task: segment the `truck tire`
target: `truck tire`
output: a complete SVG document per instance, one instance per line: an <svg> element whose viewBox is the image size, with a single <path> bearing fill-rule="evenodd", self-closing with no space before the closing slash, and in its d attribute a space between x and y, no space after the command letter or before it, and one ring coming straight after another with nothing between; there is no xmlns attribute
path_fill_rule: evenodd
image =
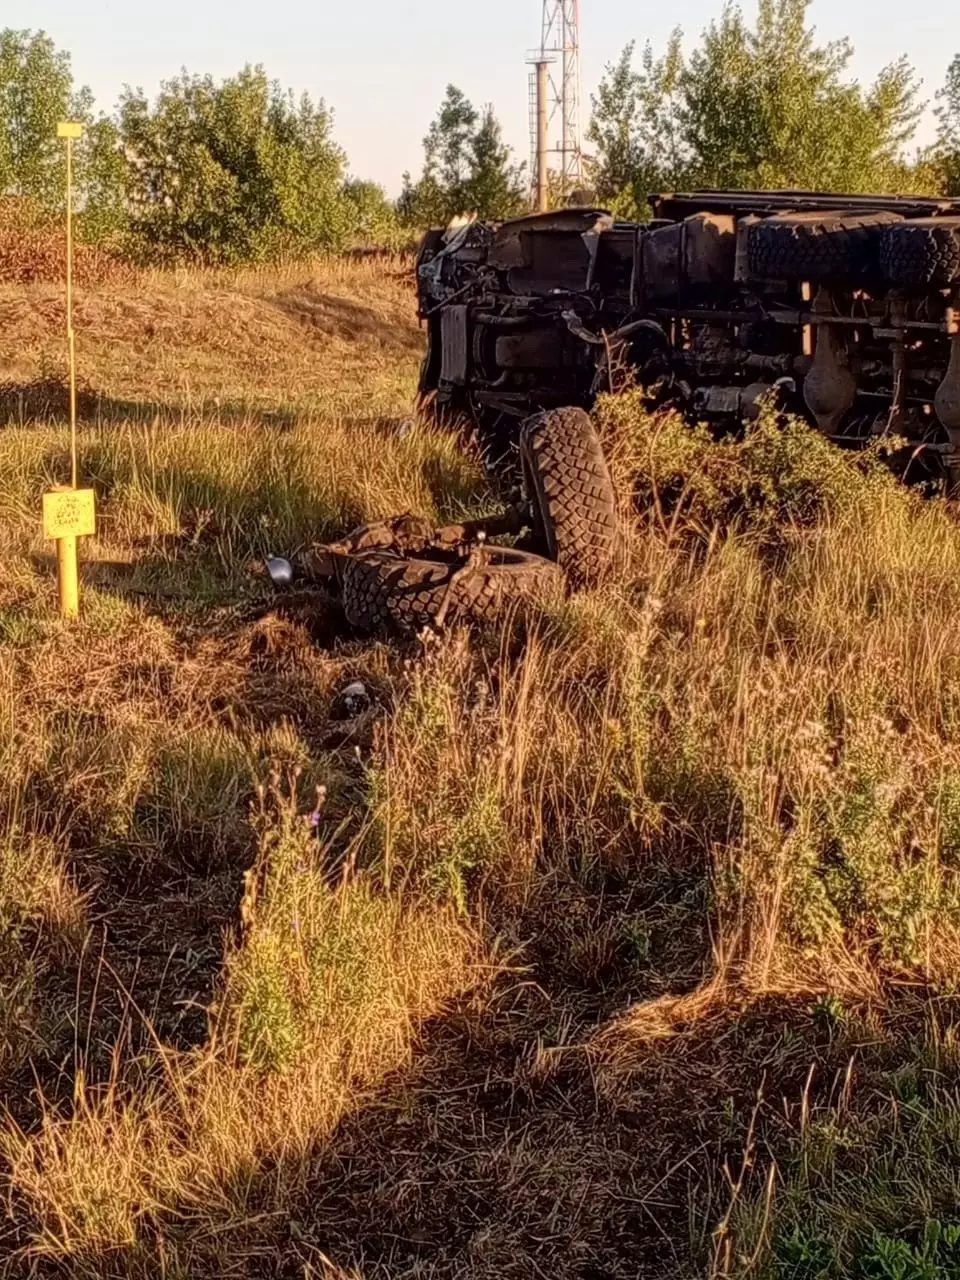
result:
<svg viewBox="0 0 960 1280"><path fill-rule="evenodd" d="M782 213L765 218L749 227L747 246L748 271L751 277L759 279L807 281L814 283L860 283L880 274L881 245L885 229L901 220L898 214L886 212L863 214L825 212Z"/></svg>
<svg viewBox="0 0 960 1280"><path fill-rule="evenodd" d="M391 631L413 636L436 621L444 608L447 618L488 623L496 620L516 603L545 603L563 593L563 577L556 565L543 558L509 548L488 547L481 563L454 579L464 563L439 556L431 560L429 551L409 560L387 550L361 553L348 559L343 574L343 605L348 622L359 630L369 632Z"/></svg>
<svg viewBox="0 0 960 1280"><path fill-rule="evenodd" d="M551 559L556 561L575 587L590 585L603 576L613 562L618 539L616 495L596 428L588 414L578 407L545 411L526 420L521 431L520 452L528 495L532 505L536 530Z"/></svg>
<svg viewBox="0 0 960 1280"><path fill-rule="evenodd" d="M881 252L882 270L887 281L894 285L915 286L948 286L960 280L960 218L923 218L905 221L885 229Z"/></svg>

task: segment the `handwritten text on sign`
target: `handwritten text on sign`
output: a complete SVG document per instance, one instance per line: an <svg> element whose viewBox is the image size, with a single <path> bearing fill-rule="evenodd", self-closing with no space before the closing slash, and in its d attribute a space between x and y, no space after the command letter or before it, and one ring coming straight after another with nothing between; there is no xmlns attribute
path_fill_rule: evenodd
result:
<svg viewBox="0 0 960 1280"><path fill-rule="evenodd" d="M71 536L92 536L95 532L95 495L92 489L80 490L65 490L46 493L43 497L43 523L45 536L51 540Z"/></svg>

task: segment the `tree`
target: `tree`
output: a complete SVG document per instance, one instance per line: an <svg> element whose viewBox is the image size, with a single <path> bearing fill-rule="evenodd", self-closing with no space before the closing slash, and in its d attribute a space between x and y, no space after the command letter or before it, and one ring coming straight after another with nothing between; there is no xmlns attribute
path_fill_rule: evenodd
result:
<svg viewBox="0 0 960 1280"><path fill-rule="evenodd" d="M456 212L463 212L466 185L469 173L469 157L470 145L477 122L477 111L456 86L449 85L437 118L432 124L424 141L425 161L424 175L434 180L438 189L446 193L446 200L456 206Z"/></svg>
<svg viewBox="0 0 960 1280"><path fill-rule="evenodd" d="M522 174L522 167L511 163L511 150L503 141L501 127L494 114L492 106L487 105L481 113L478 125L469 143L468 173L463 196L464 206L461 212L469 211L484 219L504 219L519 215L526 208L528 201Z"/></svg>
<svg viewBox="0 0 960 1280"><path fill-rule="evenodd" d="M609 65L592 101L593 111L586 138L598 148L591 174L598 200L621 217L645 217L647 198L655 189L683 186L687 167L679 128L678 97L683 69L680 30L673 31L664 56L656 60L649 42L644 48L639 72L633 66L635 44L629 43L616 64Z"/></svg>
<svg viewBox="0 0 960 1280"><path fill-rule="evenodd" d="M748 26L739 7L728 5L685 62L676 32L661 60L646 48L639 72L634 70L632 46L608 72L596 98L589 136L599 149L595 167L603 199L641 210L648 189L688 185L741 188L797 187L858 192L889 189L915 190L930 185L930 170L921 156L913 164L903 156L921 113L914 72L905 59L886 67L867 90L846 77L853 50L845 40L821 45L807 22L810 0L760 0L756 23Z"/></svg>
<svg viewBox="0 0 960 1280"><path fill-rule="evenodd" d="M846 40L817 46L814 30L806 25L810 0L760 0L756 26L748 28L739 9L731 6L705 31L702 47L693 53L683 76L682 130L699 183L709 186L800 187L857 192L884 189L897 166L905 143L912 137L920 112L914 73L905 59L883 70L869 91L844 78L853 50Z"/></svg>
<svg viewBox="0 0 960 1280"><path fill-rule="evenodd" d="M521 168L512 163L510 149L503 143L501 127L489 105L479 112L456 86L449 85L438 114L424 140L424 168L420 179L415 183L409 173L404 174L403 189L398 205L399 216L405 224L415 227L443 224L459 214L475 213L482 218L502 218L512 216L525 206Z"/></svg>
<svg viewBox="0 0 960 1280"><path fill-rule="evenodd" d="M128 207L129 163L124 153L118 126L110 117L101 116L87 125L80 147L81 164L80 171L81 202L78 223L81 235L87 240L122 248L129 225Z"/></svg>
<svg viewBox="0 0 960 1280"><path fill-rule="evenodd" d="M950 63L945 85L938 95L939 105L937 111L938 127L937 157L940 165L946 195L960 195L960 53Z"/></svg>
<svg viewBox="0 0 960 1280"><path fill-rule="evenodd" d="M59 120L72 117L88 117L90 106L89 93L74 94L69 54L59 51L44 33L6 29L0 33L0 191L32 200L44 208L54 208L64 198L63 145L57 140L56 127Z"/></svg>
<svg viewBox="0 0 960 1280"><path fill-rule="evenodd" d="M63 209L65 188L65 159L63 143L57 138L57 123L67 118L84 123L85 134L75 149L75 177L79 207L84 211L81 225L90 233L104 232L114 223L123 203L122 161L118 159L116 129L107 118L93 119L91 92L86 88L75 89L69 54L59 50L45 33L6 29L0 32L0 195L20 196L43 214Z"/></svg>
<svg viewBox="0 0 960 1280"><path fill-rule="evenodd" d="M210 76L182 75L162 85L156 104L151 105L141 91L126 90L120 103L120 136L131 165L130 195L134 234L150 257L161 260L188 258L214 264L273 258L342 247L350 233L350 214L342 190L346 157L332 139L332 117L322 101L315 105L307 94L298 100L269 82L262 67L248 67L217 85Z"/></svg>

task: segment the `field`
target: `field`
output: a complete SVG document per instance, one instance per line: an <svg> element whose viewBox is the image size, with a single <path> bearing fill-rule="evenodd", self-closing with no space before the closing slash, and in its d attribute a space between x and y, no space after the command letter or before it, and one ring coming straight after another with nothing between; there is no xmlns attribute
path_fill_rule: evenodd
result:
<svg viewBox="0 0 960 1280"><path fill-rule="evenodd" d="M411 510L436 519L497 509L471 447L411 414L420 346L405 265L323 263L277 273L151 275L85 288L78 299L82 479L98 489L101 532L83 548L84 616L69 626L56 617L52 548L39 533L40 493L67 475L61 293L51 285L0 286L0 1170L0 1277L323 1277L327 1280L632 1280L636 1277L960 1278L960 535L952 508L897 487L876 459L850 459L802 427L764 419L740 442L716 444L625 394L597 413L622 498L623 550L614 580L495 635L452 634L403 646L350 636L334 600L315 590L276 596L259 565L376 516ZM337 693L359 677L375 702L359 720L337 719Z"/></svg>

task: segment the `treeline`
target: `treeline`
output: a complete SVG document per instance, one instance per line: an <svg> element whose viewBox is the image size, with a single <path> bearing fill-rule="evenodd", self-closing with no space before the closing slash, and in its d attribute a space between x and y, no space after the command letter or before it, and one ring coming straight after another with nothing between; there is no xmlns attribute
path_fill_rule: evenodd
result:
<svg viewBox="0 0 960 1280"><path fill-rule="evenodd" d="M85 124L74 162L81 236L133 260L162 265L184 261L223 264L272 260L365 245L396 248L410 242L423 228L469 210L483 217L503 217L524 210L527 193L521 167L514 163L491 106L478 110L452 85L424 142L424 172L416 183L406 174L401 199L392 203L378 184L349 177L346 155L334 138L332 113L323 102L285 92L257 65L221 82L184 72L164 83L153 102L140 90L125 88L114 115L95 115L91 91L74 86L70 57L43 32L0 31L0 197L16 197L40 219L63 209L65 153L56 136L56 122L69 117Z"/></svg>
<svg viewBox="0 0 960 1280"><path fill-rule="evenodd" d="M491 106L478 109L452 84L423 142L424 164L418 178L405 173L401 198L392 203L379 185L352 178L326 103L284 91L257 65L221 82L184 72L163 84L155 100L127 87L112 115L96 114L90 90L75 87L69 58L45 33L0 30L0 193L42 218L63 210L64 156L55 134L58 119L80 119L86 127L75 161L82 237L132 260L162 265L185 261L225 264L334 252L356 245L403 246L425 227L464 213L503 219L528 208L529 175L515 161ZM925 106L913 68L902 58L865 87L848 76L853 47L846 41L820 44L808 22L810 0L762 0L752 26L735 5L728 5L688 54L677 31L661 53L629 45L596 90L588 133L590 197L624 217L648 217L647 196L655 190L699 186L747 188L788 187L960 194L960 54L934 104L939 131L935 144L919 150L913 141Z"/></svg>

